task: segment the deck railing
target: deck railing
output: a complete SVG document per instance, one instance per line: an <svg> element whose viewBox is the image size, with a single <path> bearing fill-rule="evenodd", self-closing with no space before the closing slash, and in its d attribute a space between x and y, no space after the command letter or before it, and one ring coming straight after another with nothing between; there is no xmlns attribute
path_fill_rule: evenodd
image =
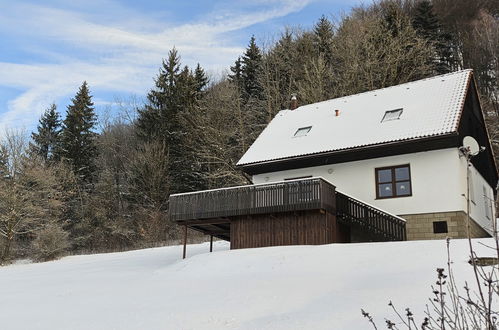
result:
<svg viewBox="0 0 499 330"><path fill-rule="evenodd" d="M317 178L284 181L275 183L251 185L171 195L169 201L169 216L172 221L178 221L228 217L232 216L262 214L304 210L322 209L335 213L335 187L323 179Z"/></svg>
<svg viewBox="0 0 499 330"><path fill-rule="evenodd" d="M384 240L406 240L405 220L335 190L335 186L321 178L309 178L265 184L260 184L226 188L171 195L169 201L169 216L171 221L194 221L204 219L221 219L238 216L275 213L293 211L322 209L337 215L338 221L353 226L358 226L377 239Z"/></svg>
<svg viewBox="0 0 499 330"><path fill-rule="evenodd" d="M404 219L385 212L377 208L364 203L340 192L336 191L337 220L346 224L356 225L362 228L367 232L375 236L384 240L392 240L396 241L401 240L406 240L406 223Z"/></svg>

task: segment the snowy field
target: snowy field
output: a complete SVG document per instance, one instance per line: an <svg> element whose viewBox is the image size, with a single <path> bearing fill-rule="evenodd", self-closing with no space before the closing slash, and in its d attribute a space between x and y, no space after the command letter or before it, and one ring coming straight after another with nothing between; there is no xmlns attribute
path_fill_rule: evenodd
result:
<svg viewBox="0 0 499 330"><path fill-rule="evenodd" d="M391 299L401 311L410 306L419 321L424 317L422 311L431 294L430 286L435 282L436 268L447 266L445 240L383 243L343 244L265 248L229 251L225 242L215 242L215 253L208 253L208 244L188 245L188 259L181 260L181 246L148 249L122 253L67 257L58 261L36 264L13 265L0 268L0 305L1 329L255 329L372 329L362 316L359 309L364 308L375 316L379 329L384 328L384 317L394 318L387 303ZM453 240L451 244L455 271L459 285L472 279L472 270L468 263L467 240ZM483 255L492 255L493 251L478 245ZM491 240L480 240L491 244Z"/></svg>

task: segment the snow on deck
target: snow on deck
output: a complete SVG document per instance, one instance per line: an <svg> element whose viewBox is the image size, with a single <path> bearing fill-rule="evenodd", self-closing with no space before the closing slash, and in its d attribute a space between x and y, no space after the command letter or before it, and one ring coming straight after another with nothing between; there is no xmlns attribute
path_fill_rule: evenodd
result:
<svg viewBox="0 0 499 330"><path fill-rule="evenodd" d="M283 110L278 113L239 161L237 165L242 165L317 153L341 150L370 145L440 135L456 131L472 70L463 70L456 72L354 95L302 106L294 110ZM381 122L386 111L396 110L403 109L399 119ZM294 137L296 130L311 126L310 131L304 136ZM339 116L335 116L335 110L340 110Z"/></svg>
<svg viewBox="0 0 499 330"><path fill-rule="evenodd" d="M379 328L384 328L384 317L394 317L387 304L390 299L402 310L410 306L419 320L423 318L422 311L432 293L430 287L435 281L435 268L446 266L445 240L434 241L423 241L278 247L227 251L228 245L224 242L215 242L215 253L208 253L208 244L188 245L188 259L181 260L181 246L157 248L120 253L67 257L57 261L37 264L15 265L0 268L0 312L3 329L257 329L372 329L359 312L362 307L375 316ZM471 283L472 269L467 263L467 240L452 240L455 271L460 288L466 279Z"/></svg>

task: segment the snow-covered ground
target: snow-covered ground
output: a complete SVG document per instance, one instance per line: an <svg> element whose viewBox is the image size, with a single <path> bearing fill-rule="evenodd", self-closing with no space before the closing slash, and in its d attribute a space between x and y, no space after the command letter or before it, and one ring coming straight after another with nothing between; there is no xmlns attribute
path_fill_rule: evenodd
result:
<svg viewBox="0 0 499 330"><path fill-rule="evenodd" d="M379 328L384 328L384 317L394 318L387 303L390 299L402 310L410 306L418 320L424 317L422 311L432 293L430 287L436 280L436 268L446 266L446 242L441 240L383 243L342 244L264 248L229 251L226 242L215 242L215 253L208 253L208 244L188 245L188 259L181 260L181 246L149 249L120 253L66 257L58 261L36 264L13 265L0 268L0 329L267 329L372 329L359 311L363 308L375 316ZM453 240L451 244L455 273L459 284L472 280L472 269L468 262L467 240ZM494 255L492 251L477 244L483 255ZM480 241L491 244L491 240Z"/></svg>

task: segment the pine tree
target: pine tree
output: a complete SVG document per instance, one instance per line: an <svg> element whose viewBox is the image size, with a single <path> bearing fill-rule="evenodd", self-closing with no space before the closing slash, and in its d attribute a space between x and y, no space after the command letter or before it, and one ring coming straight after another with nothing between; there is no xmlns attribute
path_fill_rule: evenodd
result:
<svg viewBox="0 0 499 330"><path fill-rule="evenodd" d="M314 44L317 50L318 54L323 56L325 60L327 65L331 65L333 63L332 50L332 45L334 36L333 27L332 23L324 16L322 16L314 27Z"/></svg>
<svg viewBox="0 0 499 330"><path fill-rule="evenodd" d="M97 150L95 142L96 134L93 130L96 122L96 116L87 83L84 81L76 95L72 100L72 104L67 107L66 117L63 122L62 129L60 136L60 149L58 152L62 160L68 161L71 165L76 176L80 179L82 183L91 183L95 172L95 166L94 162Z"/></svg>
<svg viewBox="0 0 499 330"><path fill-rule="evenodd" d="M262 64L262 54L260 48L256 44L255 38L256 37L252 36L249 44L246 51L242 57L242 63L241 74L243 89L243 95L246 100L251 98L258 99L263 99L263 88L260 82L260 75Z"/></svg>
<svg viewBox="0 0 499 330"><path fill-rule="evenodd" d="M177 84L178 90L178 95L180 102L179 104L182 104L181 109L178 111L181 117L185 112L193 107L196 103L198 98L201 94L197 91L201 87L194 74L187 65L184 66L179 75Z"/></svg>
<svg viewBox="0 0 499 330"><path fill-rule="evenodd" d="M37 128L37 132L32 132L32 138L33 142L31 145L34 152L40 156L46 161L54 160L56 155L56 150L58 146L61 129L61 122L59 113L56 110L56 105L52 104L44 113L40 119Z"/></svg>
<svg viewBox="0 0 499 330"><path fill-rule="evenodd" d="M437 17L433 12L433 7L430 1L423 0L416 4L415 11L413 19L413 27L415 28L419 35L429 40L436 40L438 37L438 32L440 25Z"/></svg>
<svg viewBox="0 0 499 330"><path fill-rule="evenodd" d="M436 53L434 63L436 73L441 74L451 72L454 65L454 62L452 48L452 36L444 30L437 16L434 12L432 3L428 0L423 0L416 4L414 11L414 16L412 22L414 28L419 36L428 41L431 45L435 47Z"/></svg>
<svg viewBox="0 0 499 330"><path fill-rule="evenodd" d="M151 141L159 139L172 143L175 138L175 131L178 131L177 122L176 118L178 114L182 109L180 83L179 84L181 70L180 65L180 61L177 50L174 48L169 53L168 59L163 61L159 74L155 80L155 88L149 91L147 98L148 102L143 109L139 110L139 115L136 122L138 130L139 137L146 141Z"/></svg>
<svg viewBox="0 0 499 330"><path fill-rule="evenodd" d="M204 70L200 65L199 62L196 67L194 72L194 76L196 83L196 90L198 94L200 96L208 84L209 80Z"/></svg>
<svg viewBox="0 0 499 330"><path fill-rule="evenodd" d="M160 72L155 81L155 88L149 92L147 105L140 111L136 124L139 136L144 142L150 143L154 141L159 141L165 145L165 162L168 166L167 171L170 178L170 191L165 193L165 198L171 193L188 191L203 187L197 178L197 170L193 168L192 149L191 141L188 140L188 133L185 126L185 122L188 118L190 111L196 104L202 90L207 82L203 69L199 65L194 74L186 65L182 69L177 51L173 48L170 52L167 60L163 62Z"/></svg>
<svg viewBox="0 0 499 330"><path fill-rule="evenodd" d="M233 83L242 91L243 87L242 82L242 62L241 57L237 57L239 58L235 61L235 65L230 67L230 71L233 73L228 75L228 79Z"/></svg>

